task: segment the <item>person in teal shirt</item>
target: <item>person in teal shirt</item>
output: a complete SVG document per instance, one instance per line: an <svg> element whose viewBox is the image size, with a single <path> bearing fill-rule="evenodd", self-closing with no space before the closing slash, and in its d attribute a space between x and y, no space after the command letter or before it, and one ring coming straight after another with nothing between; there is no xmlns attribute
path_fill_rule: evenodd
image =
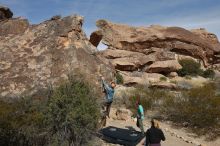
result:
<svg viewBox="0 0 220 146"><path fill-rule="evenodd" d="M140 102L140 98L137 98L136 106L137 108L137 127L139 127L140 128L143 135L144 135L144 128L143 124L144 116L144 111L143 107Z"/></svg>

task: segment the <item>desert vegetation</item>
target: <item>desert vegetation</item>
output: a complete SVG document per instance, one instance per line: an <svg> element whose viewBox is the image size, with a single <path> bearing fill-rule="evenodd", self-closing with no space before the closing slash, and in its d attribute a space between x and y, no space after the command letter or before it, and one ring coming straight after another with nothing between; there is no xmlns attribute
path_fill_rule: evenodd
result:
<svg viewBox="0 0 220 146"><path fill-rule="evenodd" d="M117 84L123 84L124 82L123 76L118 72L116 74L116 80Z"/></svg>
<svg viewBox="0 0 220 146"><path fill-rule="evenodd" d="M213 79L215 75L215 73L212 69L202 70L201 68L201 64L192 59L181 59L183 60L179 60L180 65L181 63L182 69L179 70L178 73L179 76L186 76L184 77L189 78L191 76L202 76L206 78L210 78Z"/></svg>
<svg viewBox="0 0 220 146"><path fill-rule="evenodd" d="M0 99L0 145L5 146L9 145L28 146L39 145L43 146L44 145L63 146L68 145L68 146L73 145L75 146L88 144L92 138L93 133L97 127L97 122L99 118L99 110L96 101L96 94L89 85L82 80L73 78L65 82L57 88L53 90L51 90L46 98L25 97L17 99Z"/></svg>
<svg viewBox="0 0 220 146"><path fill-rule="evenodd" d="M135 101L138 96L141 98L141 102L145 110L151 110L159 112L159 118L166 120L170 120L177 124L181 126L185 126L194 132L199 135L205 135L210 137L208 138L214 138L220 135L220 98L219 89L216 83L212 82L202 85L204 86L194 88L187 90L182 91L174 92L168 90L150 89L140 86L135 89L128 92L124 93L124 99L126 96L130 99L124 102L128 108L135 112Z"/></svg>

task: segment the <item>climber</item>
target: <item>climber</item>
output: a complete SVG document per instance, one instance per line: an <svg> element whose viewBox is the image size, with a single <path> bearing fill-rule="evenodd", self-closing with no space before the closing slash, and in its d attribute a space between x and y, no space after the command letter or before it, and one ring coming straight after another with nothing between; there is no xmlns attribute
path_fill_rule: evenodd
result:
<svg viewBox="0 0 220 146"><path fill-rule="evenodd" d="M146 137L144 145L147 146L161 146L160 141L161 143L161 140L165 141L165 137L163 132L159 127L159 123L154 119L152 119L151 124L151 128L148 129L146 133Z"/></svg>
<svg viewBox="0 0 220 146"><path fill-rule="evenodd" d="M109 118L110 118L109 116L111 105L113 101L114 91L114 89L116 86L115 82L112 81L109 86L108 84L107 84L103 76L101 75L100 75L102 83L103 88L104 90L105 96L105 100L104 105L106 108L106 113Z"/></svg>
<svg viewBox="0 0 220 146"><path fill-rule="evenodd" d="M140 102L140 97L137 97L136 103L137 113L137 124L136 122L137 128L138 126L141 130L143 136L144 134L144 129L143 125L144 115L144 111L143 107Z"/></svg>

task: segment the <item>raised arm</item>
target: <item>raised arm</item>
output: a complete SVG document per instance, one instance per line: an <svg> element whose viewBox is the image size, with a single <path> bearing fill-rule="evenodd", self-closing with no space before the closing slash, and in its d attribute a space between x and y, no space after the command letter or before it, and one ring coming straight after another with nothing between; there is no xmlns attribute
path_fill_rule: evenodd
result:
<svg viewBox="0 0 220 146"><path fill-rule="evenodd" d="M106 82L104 78L105 77L101 77L102 83L104 87L104 89L108 91L111 90L109 86Z"/></svg>

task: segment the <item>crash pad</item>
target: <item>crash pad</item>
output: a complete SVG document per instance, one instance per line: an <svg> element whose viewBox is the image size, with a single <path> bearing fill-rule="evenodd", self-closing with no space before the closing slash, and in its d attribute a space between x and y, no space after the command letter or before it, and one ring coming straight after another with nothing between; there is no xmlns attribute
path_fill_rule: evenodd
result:
<svg viewBox="0 0 220 146"><path fill-rule="evenodd" d="M134 146L138 144L144 137L141 132L137 131L133 129L128 128L128 129L119 128L111 126L105 128L100 130L100 132L102 135L102 139L103 139L111 143L119 144L129 146Z"/></svg>

